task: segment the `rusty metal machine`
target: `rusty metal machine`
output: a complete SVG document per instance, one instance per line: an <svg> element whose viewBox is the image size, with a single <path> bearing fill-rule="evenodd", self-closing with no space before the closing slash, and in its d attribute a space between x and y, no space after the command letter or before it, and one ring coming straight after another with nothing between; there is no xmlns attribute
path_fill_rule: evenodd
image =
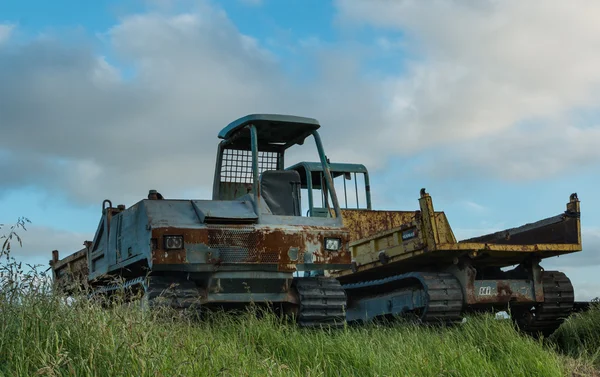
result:
<svg viewBox="0 0 600 377"><path fill-rule="evenodd" d="M518 227L461 241L456 240L445 213L434 209L431 196L423 188L420 193L419 209L412 211L371 210L369 173L363 165L330 163L330 173L340 193L343 184L345 204L341 211L344 224L350 231L350 248L352 255L352 267L329 271L324 275L338 278L348 297L347 320L351 322L409 314L425 322L458 322L467 311L502 310L510 309L511 316L523 332L551 334L571 312L574 305L574 292L569 278L560 271L545 271L539 264L545 258L581 251L580 203L576 194L572 194L564 212L555 216ZM306 190L308 198L308 215L315 217L328 217L332 212L327 201L324 171L318 163L304 161L289 168L300 173L302 189ZM356 205L348 205L347 180L354 181ZM358 177L363 177L360 186Z"/></svg>
<svg viewBox="0 0 600 377"><path fill-rule="evenodd" d="M337 279L322 276L294 277L294 272L350 268L349 233L343 226L340 207L328 168L326 156L318 131L320 124L314 119L294 116L259 114L246 116L231 123L217 135L222 140L218 146L212 200L167 199L154 190L144 199L127 208L123 205L113 206L109 200L103 201L102 214L93 241L86 241L83 249L61 260L55 249L51 263L56 286L67 291L73 283L90 287L95 295L108 296L124 288L133 293L141 293L142 302L184 308L193 305L221 308L243 306L251 302L272 304L286 313L294 313L300 326L339 325L344 324L345 293ZM331 206L332 216L318 218L302 215L300 203L300 175L283 167L286 150L296 145L302 145L309 136L314 138ZM115 276L126 282L112 283Z"/></svg>

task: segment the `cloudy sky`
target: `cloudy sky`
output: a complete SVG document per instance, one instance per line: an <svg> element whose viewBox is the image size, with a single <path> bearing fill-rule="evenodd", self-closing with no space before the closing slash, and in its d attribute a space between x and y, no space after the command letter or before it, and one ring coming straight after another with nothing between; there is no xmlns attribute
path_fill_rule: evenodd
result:
<svg viewBox="0 0 600 377"><path fill-rule="evenodd" d="M563 212L571 192L577 192L581 201L584 252L546 261L544 267L568 272L575 286L577 300L600 296L600 123L600 3L596 0L559 1L483 0L418 1L414 0L248 0L202 1L148 0L46 1L0 1L0 223L11 224L21 215L32 220L17 256L28 262L47 265L52 249L60 249L62 257L80 248L84 240L92 240L104 198L130 206L156 188L168 198L210 198L218 131L232 120L250 113L286 113L317 118L322 124L321 134L331 161L362 162L370 169L375 209L415 210L421 186L432 194L436 210L445 210L458 239L520 225Z"/></svg>

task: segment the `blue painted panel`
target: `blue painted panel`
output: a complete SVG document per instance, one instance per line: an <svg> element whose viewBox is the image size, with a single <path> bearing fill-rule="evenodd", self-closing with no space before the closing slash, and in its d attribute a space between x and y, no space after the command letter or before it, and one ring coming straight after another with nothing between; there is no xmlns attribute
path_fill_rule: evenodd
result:
<svg viewBox="0 0 600 377"><path fill-rule="evenodd" d="M185 243L186 255L186 259L187 263L201 263L203 264L208 263L208 253L212 253L211 254L213 258L219 258L219 251L217 248L213 249L209 248L208 246L203 244L189 243Z"/></svg>
<svg viewBox="0 0 600 377"><path fill-rule="evenodd" d="M167 226L192 228L197 228L202 226L201 222L190 200L144 200L139 204L142 206L147 217L144 223L154 227L163 227Z"/></svg>
<svg viewBox="0 0 600 377"><path fill-rule="evenodd" d="M290 226L325 226L338 227L342 226L342 218L318 217L291 216L269 215L263 214L261 217L261 224L287 225Z"/></svg>
<svg viewBox="0 0 600 377"><path fill-rule="evenodd" d="M209 293L206 302L223 303L233 303L237 302L242 303L251 302L267 302L271 303L278 302L287 302L291 300L289 294L285 293L250 293L246 294L242 293L230 293L226 294L218 293Z"/></svg>
<svg viewBox="0 0 600 377"><path fill-rule="evenodd" d="M426 293L422 290L416 291L409 290L401 292L388 294L388 295L371 298L359 299L346 309L346 316L347 321L369 321L379 316L386 315L398 315L419 308L423 308L427 301Z"/></svg>
<svg viewBox="0 0 600 377"><path fill-rule="evenodd" d="M331 173L340 172L345 172L368 173L367 168L363 164L341 163L331 163L331 161L328 165ZM323 165L319 162L301 162L289 167L285 170L299 170L303 169L312 172L323 172Z"/></svg>
<svg viewBox="0 0 600 377"><path fill-rule="evenodd" d="M111 242L109 251L111 258L110 271L122 265L127 264L146 258L150 259L150 230L146 229L148 222L148 216L142 205L139 203L116 215L113 219L111 227Z"/></svg>
<svg viewBox="0 0 600 377"><path fill-rule="evenodd" d="M122 268L125 268L130 265L146 258L146 256L142 255L138 255L116 264L112 266L108 270L108 272L110 272L118 270Z"/></svg>
<svg viewBox="0 0 600 377"><path fill-rule="evenodd" d="M222 139L227 139L233 135L233 134L247 125L252 124L259 128L263 124L274 122L281 123L283 128L285 128L286 124L301 124L306 125L306 128L311 130L320 128L319 122L315 119L311 118L297 116L274 114L250 114L232 122L225 127L219 132L218 137Z"/></svg>
<svg viewBox="0 0 600 377"><path fill-rule="evenodd" d="M204 222L206 218L217 219L255 220L259 219L253 208L252 201L248 200L219 201L203 200L195 200L191 201L198 211L198 215L201 222Z"/></svg>
<svg viewBox="0 0 600 377"><path fill-rule="evenodd" d="M162 227L167 226L193 228L200 228L206 218L215 219L222 219L245 220L252 221L257 220L258 217L254 211L250 201L240 201L236 200L232 201L191 200L144 200L142 204L147 212L148 222L152 227Z"/></svg>

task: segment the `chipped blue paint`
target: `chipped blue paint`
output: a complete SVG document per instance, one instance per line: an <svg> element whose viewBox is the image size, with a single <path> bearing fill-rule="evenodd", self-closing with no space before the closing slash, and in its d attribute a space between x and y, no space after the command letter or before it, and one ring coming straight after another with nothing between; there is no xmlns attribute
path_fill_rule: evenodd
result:
<svg viewBox="0 0 600 377"><path fill-rule="evenodd" d="M258 217L253 207L253 202L248 200L238 201L222 201L200 200L193 200L192 202L200 222L205 222L206 218L213 220L225 220L229 219L248 220L258 221Z"/></svg>
<svg viewBox="0 0 600 377"><path fill-rule="evenodd" d="M350 254L347 247L349 232L344 228L332 178L329 173L326 155L318 131L320 126L316 119L292 116L265 114L253 114L232 122L218 134L222 140L218 145L212 200L182 199L165 199L153 192L152 199L142 199L129 208L105 208L94 238L94 242L87 254L90 280L113 273L132 281L149 272L159 274L150 279L160 285L163 279L178 281L187 287L183 291L195 290L203 295L204 302L246 302L250 300L297 303L298 294L291 291L292 273L298 270L350 269ZM284 154L288 148L303 143L311 134L314 138L336 216L327 218L302 217L295 206L299 205L297 176L284 172ZM338 251L327 251L323 242L326 237L341 238L343 247ZM168 249L169 237L183 237L183 248ZM223 161L234 168L222 175ZM277 170L281 171L263 175L265 170ZM250 285L255 293L247 293ZM287 179L291 185L288 193Z"/></svg>
<svg viewBox="0 0 600 377"><path fill-rule="evenodd" d="M213 257L219 258L219 249L210 249L207 245L201 244L189 243L185 243L186 255L186 262L194 264L197 263L205 264L208 263L208 256L209 254Z"/></svg>

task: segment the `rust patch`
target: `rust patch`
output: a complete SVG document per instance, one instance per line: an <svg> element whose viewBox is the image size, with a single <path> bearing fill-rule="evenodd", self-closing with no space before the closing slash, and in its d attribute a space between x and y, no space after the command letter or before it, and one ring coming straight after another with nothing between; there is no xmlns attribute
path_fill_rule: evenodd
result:
<svg viewBox="0 0 600 377"><path fill-rule="evenodd" d="M188 263L186 249L178 250L165 250L163 244L163 237L167 235L183 235L185 245L195 244L202 245L215 250L215 258L208 254L207 259L208 263L244 263L277 264L280 271L296 271L296 264L303 263L305 253L310 252L313 256L313 263L324 264L349 264L351 259L348 249L349 233L325 227L315 227L305 226L298 230L294 229L289 231L277 228L263 227L257 229L246 225L235 225L210 225L206 228L196 229L186 229L169 227L153 229L152 234L154 248L152 252L153 263L162 264L173 264ZM341 239L341 249L336 252L331 252L324 249L324 237L336 237ZM291 248L297 257L293 261L290 257Z"/></svg>
<svg viewBox="0 0 600 377"><path fill-rule="evenodd" d="M180 264L187 263L186 254L186 250L168 250L170 251L162 250L154 250L152 253L152 262L156 264Z"/></svg>
<svg viewBox="0 0 600 377"><path fill-rule="evenodd" d="M508 301L512 298L513 292L510 286L511 285L504 281L498 281L497 284L497 294L498 298L502 301Z"/></svg>
<svg viewBox="0 0 600 377"><path fill-rule="evenodd" d="M69 291L76 286L81 285L86 285L89 272L88 267L87 253L88 249L87 246L89 241L84 242L85 247L61 260L59 258L59 254L57 250L52 251L53 258L50 262L55 286L59 289Z"/></svg>
<svg viewBox="0 0 600 377"><path fill-rule="evenodd" d="M369 237L386 230L399 227L407 223L414 221L418 216L417 211L390 211L368 210L342 210L342 214L344 226L348 228L350 232L350 240L351 242Z"/></svg>
<svg viewBox="0 0 600 377"><path fill-rule="evenodd" d="M475 284L476 270L471 267L466 267L466 285L465 289L466 297L466 304L472 304L477 302L477 297L475 291Z"/></svg>
<svg viewBox="0 0 600 377"><path fill-rule="evenodd" d="M164 227L162 228L156 228L152 230L152 243L153 247L152 254L152 260L153 264L178 264L187 263L186 253L186 249L174 250L168 250L164 249L163 237L170 235L182 235L186 243L199 244L206 244L208 240L208 235L204 229L190 229L171 227Z"/></svg>
<svg viewBox="0 0 600 377"><path fill-rule="evenodd" d="M260 257L265 256L271 256L272 259L276 259L278 266L278 270L283 271L291 271L295 270L295 265L290 259L288 253L290 247L299 247L300 250L305 251L303 246L304 242L300 233L292 234L287 234L281 230L274 230L269 232L259 232L262 236L261 248L265 251L258 253Z"/></svg>
<svg viewBox="0 0 600 377"><path fill-rule="evenodd" d="M498 280L488 281L488 285L484 284L479 286L478 291L475 285L468 284L467 295L467 304L505 304L510 302L521 303L533 302L535 301L530 288L522 281ZM495 284L495 290L492 288Z"/></svg>

